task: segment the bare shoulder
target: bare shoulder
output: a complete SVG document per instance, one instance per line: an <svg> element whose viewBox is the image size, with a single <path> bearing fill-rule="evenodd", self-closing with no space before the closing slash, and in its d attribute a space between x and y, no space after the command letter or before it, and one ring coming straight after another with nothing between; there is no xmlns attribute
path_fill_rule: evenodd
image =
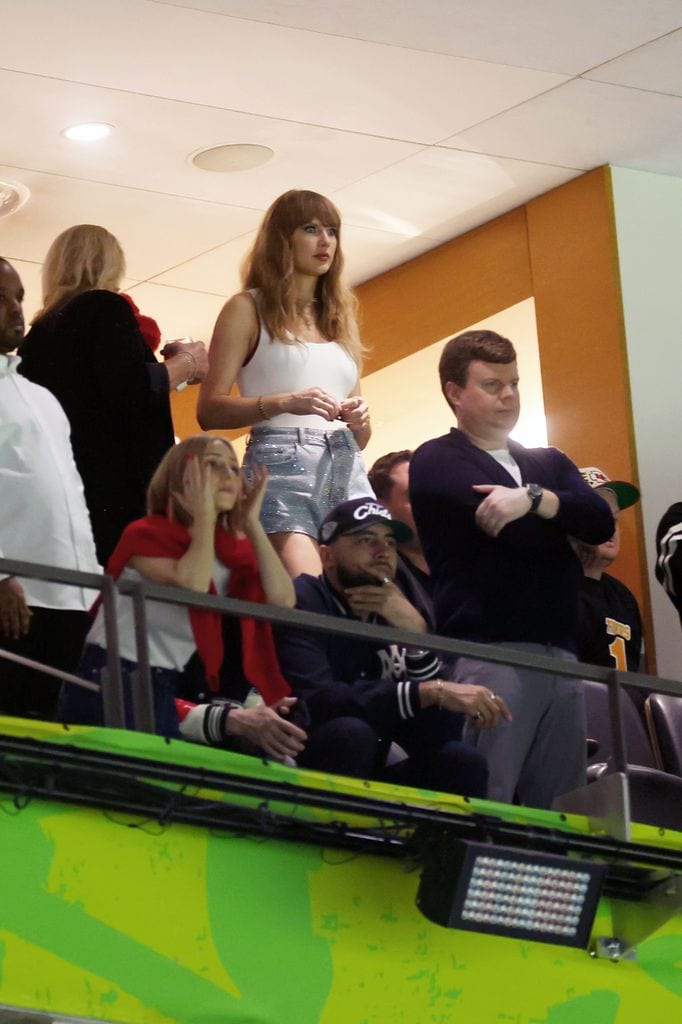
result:
<svg viewBox="0 0 682 1024"><path fill-rule="evenodd" d="M236 347L246 354L256 342L259 330L259 322L253 297L247 292L241 292L231 297L224 305L219 315L214 328L211 344L214 353L219 348L227 347L232 348Z"/></svg>
<svg viewBox="0 0 682 1024"><path fill-rule="evenodd" d="M226 302L222 308L218 318L218 323L225 321L235 324L248 325L254 325L258 323L258 319L255 301L252 295L248 292L241 292L234 295Z"/></svg>

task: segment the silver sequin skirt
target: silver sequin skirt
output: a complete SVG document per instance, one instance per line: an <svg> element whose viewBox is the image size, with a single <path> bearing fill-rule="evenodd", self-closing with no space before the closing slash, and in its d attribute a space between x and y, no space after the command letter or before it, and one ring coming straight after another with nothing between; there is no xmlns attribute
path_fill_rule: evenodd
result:
<svg viewBox="0 0 682 1024"><path fill-rule="evenodd" d="M373 496L360 450L351 431L346 428L329 430L306 428L282 428L254 427L250 434L244 461L245 470L256 464L264 464L270 473L260 518L267 533L303 533L317 539L319 527L326 514L341 501L364 496Z"/></svg>

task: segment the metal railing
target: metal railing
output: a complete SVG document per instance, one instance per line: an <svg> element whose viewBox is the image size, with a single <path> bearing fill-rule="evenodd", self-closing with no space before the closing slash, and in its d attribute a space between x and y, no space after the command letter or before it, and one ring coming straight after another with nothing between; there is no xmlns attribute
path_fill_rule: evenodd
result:
<svg viewBox="0 0 682 1024"><path fill-rule="evenodd" d="M153 732L155 726L146 619L146 601L153 600L165 604L198 608L238 617L246 616L278 625L344 636L351 638L425 648L449 656L464 656L482 661L548 672L556 675L605 683L608 689L613 751L611 762L614 771L626 775L627 753L621 718L621 689L623 685L682 697L682 682L633 672L623 672L608 668L500 646L453 639L435 634L419 633L320 614L204 594L172 586L163 586L146 581L116 583L109 577L0 558L0 574L39 579L97 590L101 593L107 646L107 665L101 686L105 726L123 727L125 721L119 657L119 642L115 611L116 590L132 597L138 668L132 687L133 723L136 730ZM95 684L33 661L33 666L74 685L96 688ZM0 648L0 658L27 663L24 659Z"/></svg>
<svg viewBox="0 0 682 1024"><path fill-rule="evenodd" d="M110 576L58 568L17 560L1 558L0 563L0 576L13 576L60 583L85 589L99 591L101 596L107 641L107 664L106 685L101 686L105 724L114 727L123 727L125 722L123 696L119 656L119 644L116 614L116 583ZM9 660L40 671L74 685L78 685L91 690L100 690L99 686L78 677L8 651L0 646L0 659Z"/></svg>

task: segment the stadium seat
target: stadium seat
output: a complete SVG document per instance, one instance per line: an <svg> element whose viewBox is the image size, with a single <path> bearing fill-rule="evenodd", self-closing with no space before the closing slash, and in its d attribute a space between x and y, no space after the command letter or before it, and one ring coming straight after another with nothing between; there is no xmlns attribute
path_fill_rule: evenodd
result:
<svg viewBox="0 0 682 1024"><path fill-rule="evenodd" d="M653 693L647 699L645 705L646 717L656 761L657 767L664 771L682 777L682 697Z"/></svg>
<svg viewBox="0 0 682 1024"><path fill-rule="evenodd" d="M656 759L645 729L634 703L625 691L621 691L622 724L626 751L632 821L682 831L682 777L659 770L656 766ZM588 767L588 778L591 782L614 770L611 761L613 746L609 710L608 688L605 684L584 681L588 735L598 740L599 746Z"/></svg>

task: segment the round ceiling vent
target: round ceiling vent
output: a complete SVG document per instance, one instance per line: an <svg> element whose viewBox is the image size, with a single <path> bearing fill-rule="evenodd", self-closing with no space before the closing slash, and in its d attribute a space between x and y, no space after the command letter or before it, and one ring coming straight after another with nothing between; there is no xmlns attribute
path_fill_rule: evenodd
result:
<svg viewBox="0 0 682 1024"><path fill-rule="evenodd" d="M0 218L7 217L14 213L23 206L30 196L30 190L24 185L17 182L0 180Z"/></svg>
<svg viewBox="0 0 682 1024"><path fill-rule="evenodd" d="M270 147L254 144L232 144L213 147L202 150L192 155L190 159L195 166L203 170L217 172L237 172L250 170L263 165L273 158L274 152Z"/></svg>

